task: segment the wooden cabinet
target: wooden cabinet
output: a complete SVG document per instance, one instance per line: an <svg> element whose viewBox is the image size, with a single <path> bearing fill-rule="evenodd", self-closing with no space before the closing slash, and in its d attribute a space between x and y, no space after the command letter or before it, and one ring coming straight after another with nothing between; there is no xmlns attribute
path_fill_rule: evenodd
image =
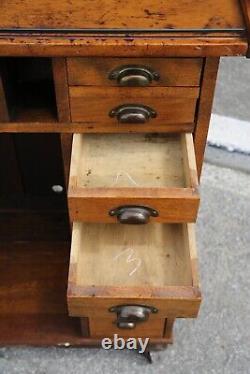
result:
<svg viewBox="0 0 250 374"><path fill-rule="evenodd" d="M131 1L89 1L54 1L48 5L43 1L2 1L0 24L0 154L2 161L0 168L0 258L0 344L68 345L85 346L99 345L102 338L118 334L124 337L149 337L151 345L172 343L173 322L178 318L197 318L201 301L194 230L199 206L199 185L220 56L249 55L249 20L250 8L248 0L160 1L143 0L138 4Z"/></svg>

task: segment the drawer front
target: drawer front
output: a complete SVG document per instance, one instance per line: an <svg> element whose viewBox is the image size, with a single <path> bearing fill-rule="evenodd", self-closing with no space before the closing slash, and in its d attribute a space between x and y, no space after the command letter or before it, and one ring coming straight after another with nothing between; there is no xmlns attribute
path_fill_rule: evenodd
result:
<svg viewBox="0 0 250 374"><path fill-rule="evenodd" d="M73 122L80 122L86 127L94 129L99 128L101 130L106 127L111 127L117 131L125 132L135 128L141 131L158 131L159 128L172 128L175 132L179 124L185 124L188 128L193 128L197 101L199 94L199 88L193 88L121 88L109 87L105 88L97 87L70 87L69 91L70 95L71 117ZM180 132L183 127L180 126Z"/></svg>
<svg viewBox="0 0 250 374"><path fill-rule="evenodd" d="M68 203L71 221L114 223L120 222L125 223L170 222L192 222L196 220L199 203L198 183L192 134L171 135L117 134L75 134L73 142L68 197Z"/></svg>
<svg viewBox="0 0 250 374"><path fill-rule="evenodd" d="M199 86L203 60L198 58L194 59L190 58L169 58L165 59L161 58L67 58L68 76L68 81L70 86L131 86L135 85L156 86Z"/></svg>
<svg viewBox="0 0 250 374"><path fill-rule="evenodd" d="M138 338L136 337L148 338L146 337L153 338L159 338L164 336L165 324L166 320L163 318L153 319L149 317L148 321L144 323L139 323L132 329L118 328L116 322L116 317L115 315L108 318L103 318L93 317L95 318L89 317L89 332L91 337L99 338L108 337L113 338L115 334L127 338L131 337Z"/></svg>
<svg viewBox="0 0 250 374"><path fill-rule="evenodd" d="M199 285L194 229L193 224L183 225L154 224L147 226L140 226L101 224L83 224L78 222L73 224L68 290L67 296L69 315L77 317L88 317L89 323L90 335L95 337L108 336L117 333L122 336L162 337L166 332L165 320L188 317L193 318L197 316L201 300Z"/></svg>

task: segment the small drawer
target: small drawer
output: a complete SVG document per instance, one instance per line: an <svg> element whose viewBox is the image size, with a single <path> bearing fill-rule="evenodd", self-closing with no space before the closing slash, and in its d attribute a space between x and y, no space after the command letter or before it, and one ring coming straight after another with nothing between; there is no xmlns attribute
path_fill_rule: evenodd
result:
<svg viewBox="0 0 250 374"><path fill-rule="evenodd" d="M69 85L74 86L199 86L202 68L203 60L199 58L67 58L68 77Z"/></svg>
<svg viewBox="0 0 250 374"><path fill-rule="evenodd" d="M74 223L73 229L67 297L69 314L78 317L87 317L89 321L89 331L91 337L102 337L111 336L116 333L121 336L146 337L163 337L165 324L167 319L196 317L200 306L201 298L197 268L196 248L194 228L194 224L153 224L146 226L116 225L108 224L88 224Z"/></svg>
<svg viewBox="0 0 250 374"><path fill-rule="evenodd" d="M181 131L192 132L194 125L197 101L199 94L199 88L194 87L192 88L179 87L173 88L166 87L132 88L125 87L121 88L111 87L70 87L69 92L72 122L80 122L86 130L105 132L158 132L162 131L167 132L176 132Z"/></svg>
<svg viewBox="0 0 250 374"><path fill-rule="evenodd" d="M198 183L192 134L162 135L146 134L75 134L73 142L69 187L68 192L68 203L71 221L114 223L145 223L149 220L153 222L192 222L196 220L199 203Z"/></svg>

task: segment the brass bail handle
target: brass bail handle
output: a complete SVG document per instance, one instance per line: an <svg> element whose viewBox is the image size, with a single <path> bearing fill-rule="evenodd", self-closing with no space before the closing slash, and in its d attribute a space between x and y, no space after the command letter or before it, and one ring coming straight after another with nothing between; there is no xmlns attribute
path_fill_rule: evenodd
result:
<svg viewBox="0 0 250 374"><path fill-rule="evenodd" d="M116 80L118 85L121 86L139 87L148 86L154 81L158 81L160 78L160 74L155 71L149 67L141 65L123 65L113 70L109 75L109 80Z"/></svg>
<svg viewBox="0 0 250 374"><path fill-rule="evenodd" d="M123 206L113 209L111 209L109 213L110 216L116 216L119 223L124 224L134 224L138 225L142 224L146 224L150 221L150 217L156 217L159 215L157 211L156 210L149 207L139 206Z"/></svg>
<svg viewBox="0 0 250 374"><path fill-rule="evenodd" d="M156 111L150 107L139 104L126 104L119 106L111 110L109 114L111 118L116 117L119 123L124 124L143 124L147 123L150 119L155 118L157 115Z"/></svg>
<svg viewBox="0 0 250 374"><path fill-rule="evenodd" d="M115 312L117 313L117 317L116 324L118 328L123 329L134 329L138 323L146 322L148 320L151 313L157 313L158 309L154 307L141 305L121 305L119 306L112 307L108 310L111 312Z"/></svg>

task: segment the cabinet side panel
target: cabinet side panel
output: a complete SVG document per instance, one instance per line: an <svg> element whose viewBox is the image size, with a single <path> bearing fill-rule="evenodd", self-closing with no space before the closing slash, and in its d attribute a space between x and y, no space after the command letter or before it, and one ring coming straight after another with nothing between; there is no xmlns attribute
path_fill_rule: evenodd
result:
<svg viewBox="0 0 250 374"><path fill-rule="evenodd" d="M68 76L66 62L66 58L52 58L53 75L56 97L58 118L59 122L71 122L70 108L69 97ZM72 134L60 134L61 143L62 157L63 161L64 171L65 184L67 187L69 175L70 164L72 141Z"/></svg>
<svg viewBox="0 0 250 374"><path fill-rule="evenodd" d="M3 75L3 70L1 64L0 67L0 121L3 122L7 122L9 119L8 111L5 94L4 90Z"/></svg>
<svg viewBox="0 0 250 374"><path fill-rule="evenodd" d="M210 121L213 102L218 69L219 65L219 58L207 58L205 61L201 90L199 106L196 126L194 134L194 142L197 164L197 169L199 178L200 177L204 158L204 154L206 145L209 126Z"/></svg>
<svg viewBox="0 0 250 374"><path fill-rule="evenodd" d="M250 0L240 0L244 16L247 29L248 33L248 40L249 46L247 54L247 57L250 58Z"/></svg>

